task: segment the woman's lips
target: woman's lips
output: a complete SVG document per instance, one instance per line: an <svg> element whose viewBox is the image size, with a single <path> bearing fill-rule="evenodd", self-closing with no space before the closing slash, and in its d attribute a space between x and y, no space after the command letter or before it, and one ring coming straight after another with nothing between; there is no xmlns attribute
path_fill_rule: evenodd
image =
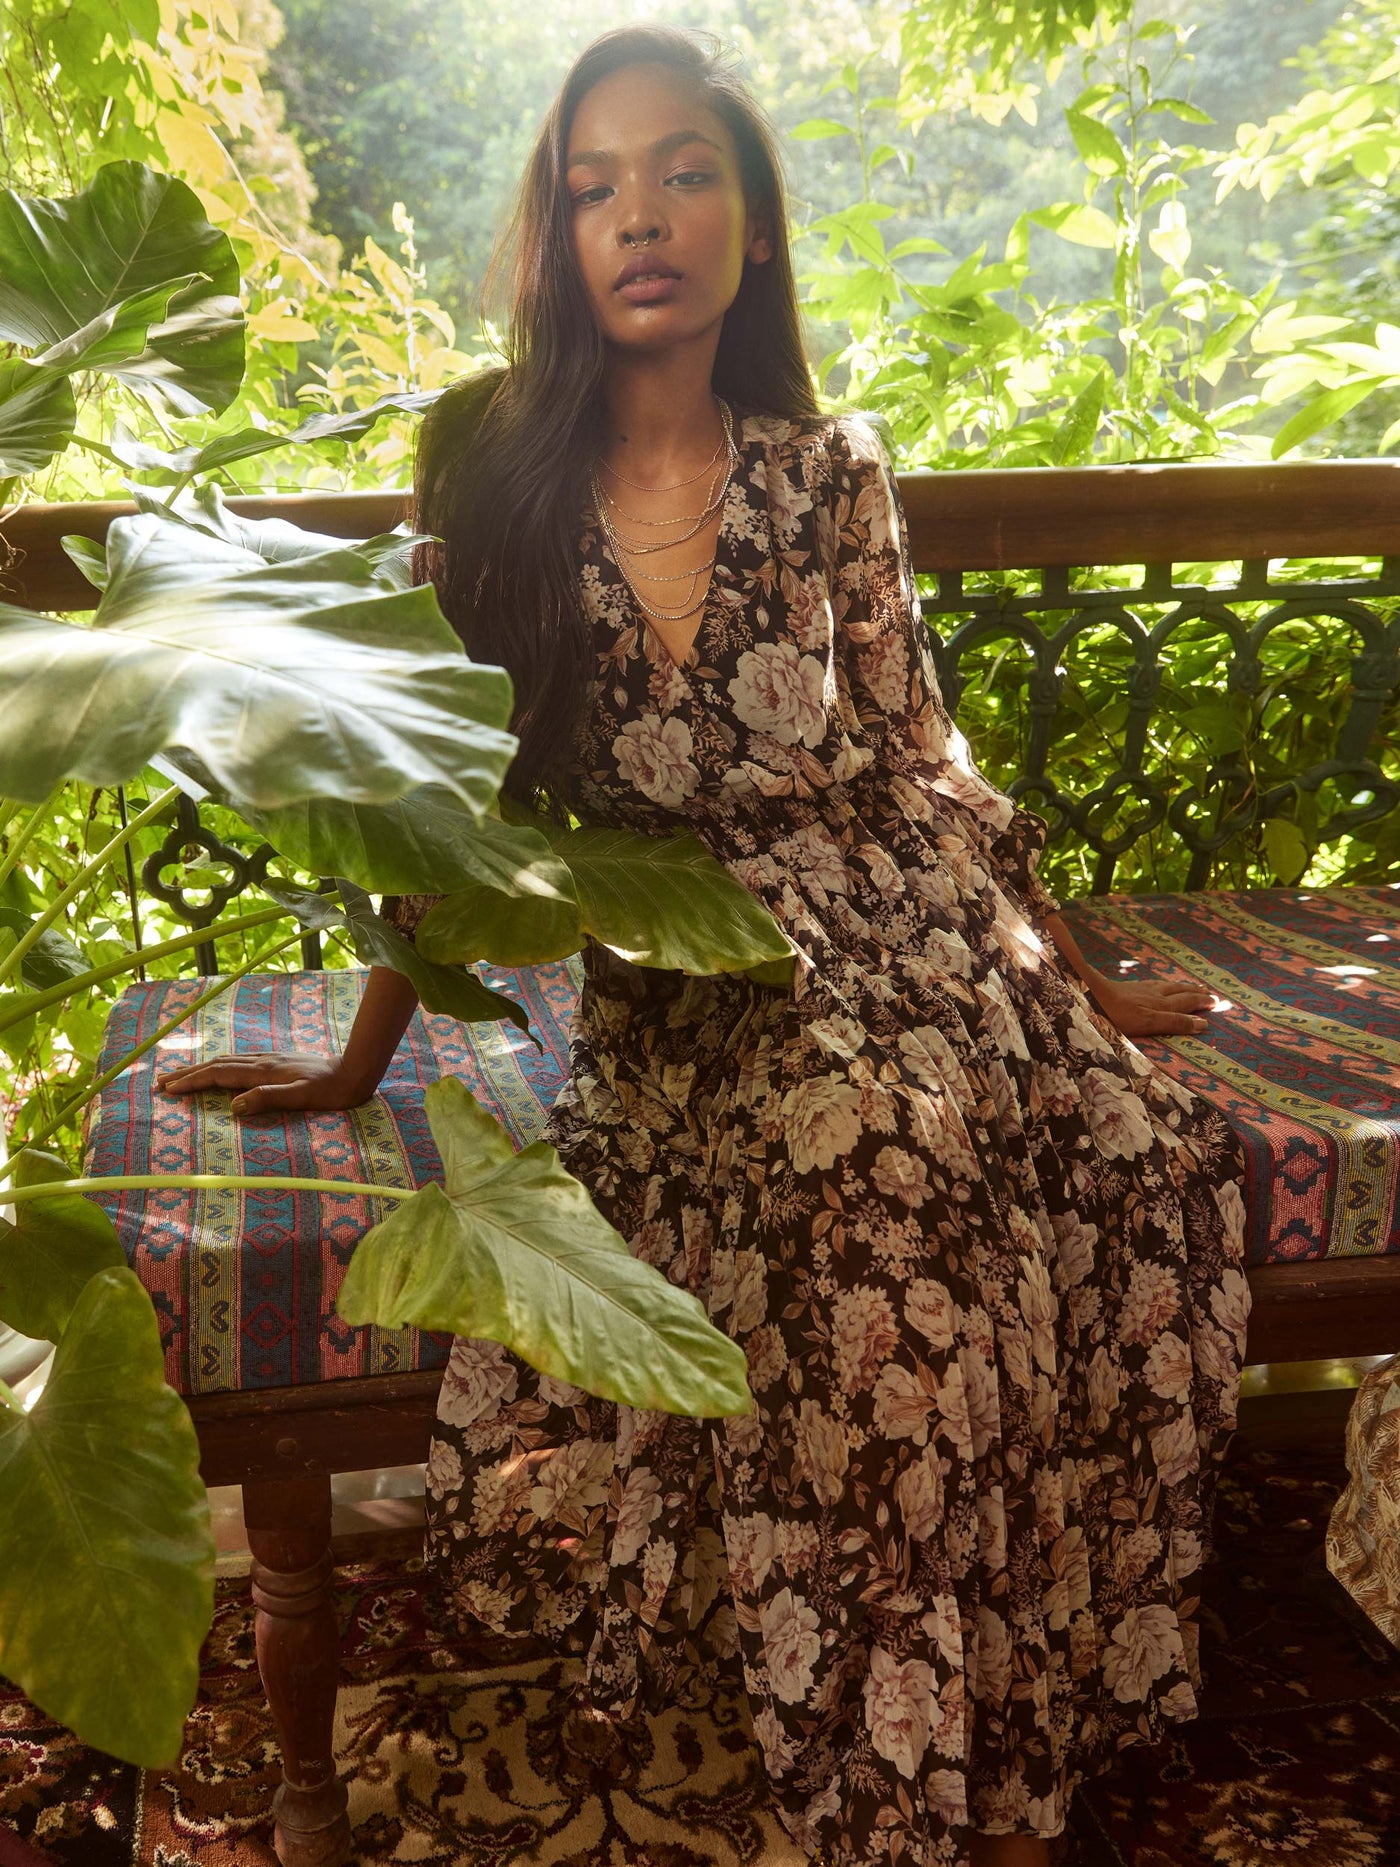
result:
<svg viewBox="0 0 1400 1867"><path fill-rule="evenodd" d="M660 277L639 277L626 282L617 288L617 293L629 302L640 304L647 304L667 302L675 295L681 282L674 274Z"/></svg>

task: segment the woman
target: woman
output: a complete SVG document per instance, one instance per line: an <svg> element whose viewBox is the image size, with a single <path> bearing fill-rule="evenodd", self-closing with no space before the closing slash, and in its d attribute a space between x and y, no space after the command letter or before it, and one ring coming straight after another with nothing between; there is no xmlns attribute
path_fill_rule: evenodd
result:
<svg viewBox="0 0 1400 1867"><path fill-rule="evenodd" d="M801 952L791 995L738 977L694 979L639 969L591 943L571 1067L548 1137L636 1251L697 1292L747 1352L757 1413L718 1423L630 1413L536 1375L490 1343L455 1344L429 1474L429 1551L459 1610L496 1628L562 1636L586 1654L590 1702L611 1716L684 1691L701 1669L738 1657L777 1807L798 1844L835 1863L1044 1863L1076 1781L1114 1751L1195 1714L1197 1590L1216 1474L1232 1427L1245 1319L1238 1159L1222 1120L1151 1071L1123 1034L1202 1030L1203 991L1115 984L1088 969L1034 872L1044 827L981 779L937 697L890 467L868 423L819 415L801 345L774 144L747 92L689 36L645 27L605 36L580 58L542 129L516 213L510 369L442 399L424 426L417 525L441 539L423 563L473 657L508 667L517 693L515 790L598 823L693 831L775 913ZM240 1088L234 1109L343 1106L370 1095L414 1005L402 978L376 970L344 1058L225 1061L176 1073L169 1086Z"/></svg>

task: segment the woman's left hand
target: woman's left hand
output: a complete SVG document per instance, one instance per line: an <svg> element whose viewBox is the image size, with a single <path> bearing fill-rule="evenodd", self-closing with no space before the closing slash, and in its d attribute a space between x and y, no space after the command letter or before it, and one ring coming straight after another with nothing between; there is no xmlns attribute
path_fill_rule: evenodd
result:
<svg viewBox="0 0 1400 1867"><path fill-rule="evenodd" d="M1145 980L1131 981L1115 980L1095 970L1089 980L1095 1003L1122 1034L1131 1038L1176 1035L1200 1035L1208 1029L1207 1019L1199 1014L1210 1009L1214 999L1211 991L1190 982Z"/></svg>

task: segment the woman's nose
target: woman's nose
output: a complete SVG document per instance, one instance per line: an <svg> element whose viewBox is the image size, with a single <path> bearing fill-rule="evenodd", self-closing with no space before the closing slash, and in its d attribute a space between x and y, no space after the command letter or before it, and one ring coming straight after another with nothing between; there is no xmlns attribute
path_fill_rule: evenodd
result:
<svg viewBox="0 0 1400 1867"><path fill-rule="evenodd" d="M616 224L620 245L631 246L664 239L667 231L666 201L658 197L656 187L641 176L619 181L617 198L614 203L617 214Z"/></svg>

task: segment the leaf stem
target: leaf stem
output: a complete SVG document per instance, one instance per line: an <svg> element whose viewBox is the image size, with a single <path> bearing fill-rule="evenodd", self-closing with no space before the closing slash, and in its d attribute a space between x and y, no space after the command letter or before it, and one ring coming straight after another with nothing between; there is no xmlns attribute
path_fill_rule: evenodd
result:
<svg viewBox="0 0 1400 1867"><path fill-rule="evenodd" d="M344 1196L381 1198L397 1201L411 1200L420 1189L297 1176L263 1175L178 1174L179 1173L84 1177L63 1181L47 1181L6 1189L4 1203L17 1205L34 1199L129 1190L150 1190L188 1188L204 1190L307 1191Z"/></svg>
<svg viewBox="0 0 1400 1867"><path fill-rule="evenodd" d="M23 1414L26 1410L23 1404L15 1393L4 1381L0 1379L0 1401L9 1409L17 1413Z"/></svg>
<svg viewBox="0 0 1400 1867"><path fill-rule="evenodd" d="M238 932L245 932L289 917L289 910L272 907L187 932L160 943L143 947L139 952L131 952L37 993L25 994L21 1002L0 1010L0 1033L33 1015L125 972L196 945Z"/></svg>
<svg viewBox="0 0 1400 1867"><path fill-rule="evenodd" d="M140 829L160 815L178 795L178 788L172 785L117 833L59 894L0 963L0 983L17 973L25 958L45 932L62 917L65 910L87 885Z"/></svg>
<svg viewBox="0 0 1400 1867"><path fill-rule="evenodd" d="M189 1018L247 974L301 938L300 928L296 932L264 947L248 962L230 974L222 975L207 989L94 1080L86 1088L56 1112L38 1132L28 1137L27 1146L37 1147L96 1096L123 1071L153 1048Z"/></svg>
<svg viewBox="0 0 1400 1867"><path fill-rule="evenodd" d="M63 787L59 786L37 806L22 828L15 834L5 855L0 861L0 887L6 882L17 866L25 848L43 824L56 801Z"/></svg>

